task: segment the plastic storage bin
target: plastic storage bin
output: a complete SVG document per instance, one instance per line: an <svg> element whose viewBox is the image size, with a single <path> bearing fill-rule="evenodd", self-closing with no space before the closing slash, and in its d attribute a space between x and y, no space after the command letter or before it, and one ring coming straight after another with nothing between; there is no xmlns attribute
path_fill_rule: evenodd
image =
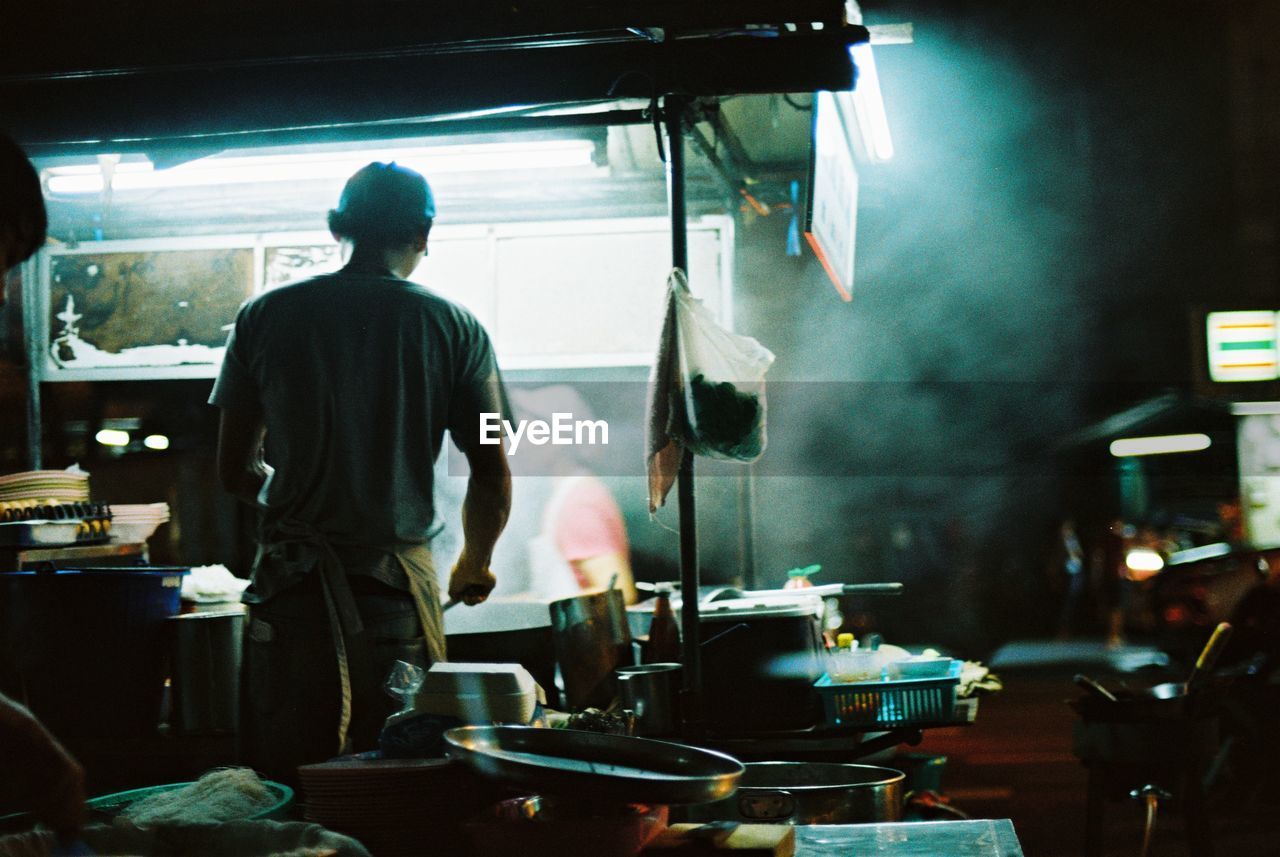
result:
<svg viewBox="0 0 1280 857"><path fill-rule="evenodd" d="M120 792L89 799L86 803L90 809L114 816L122 814L133 804L156 795L171 792L191 786L193 782L177 783L147 787ZM294 801L294 791L289 786L265 779L263 784L276 800L274 805L253 815L249 816L247 820L289 820L291 807Z"/></svg>
<svg viewBox="0 0 1280 857"><path fill-rule="evenodd" d="M827 726L843 728L882 729L952 722L962 663L953 659L947 675L941 678L909 679L844 683L834 681L826 673L814 685L823 702Z"/></svg>
<svg viewBox="0 0 1280 857"><path fill-rule="evenodd" d="M150 733L159 722L166 670L165 620L180 610L180 585L187 568L150 567L35 571L0 573L0 679L6 690L24 700L57 736L109 736Z"/></svg>

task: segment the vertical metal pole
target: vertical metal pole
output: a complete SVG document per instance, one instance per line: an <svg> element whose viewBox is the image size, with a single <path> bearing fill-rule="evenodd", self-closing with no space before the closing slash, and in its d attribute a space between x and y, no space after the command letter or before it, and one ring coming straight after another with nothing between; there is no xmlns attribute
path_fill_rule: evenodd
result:
<svg viewBox="0 0 1280 857"><path fill-rule="evenodd" d="M740 559L740 575L745 589L750 590L760 589L756 577L754 516L755 487L754 464L747 464L739 479L738 484L739 553Z"/></svg>
<svg viewBox="0 0 1280 857"><path fill-rule="evenodd" d="M43 322L39 308L37 260L31 260L22 266L20 275L23 324L23 338L27 362L27 440L29 469L34 470L43 470L42 449L42 408L40 378L41 355L37 344L42 338L39 334L39 327Z"/></svg>
<svg viewBox="0 0 1280 857"><path fill-rule="evenodd" d="M683 710L685 735L696 736L704 730L698 596L700 582L696 522L693 455L687 450L683 452L678 474L678 499L682 603L681 626L684 685ZM666 175L671 226L673 266L688 272L687 219L685 197L684 114L686 106L685 98L668 94L664 100L663 114L667 143Z"/></svg>

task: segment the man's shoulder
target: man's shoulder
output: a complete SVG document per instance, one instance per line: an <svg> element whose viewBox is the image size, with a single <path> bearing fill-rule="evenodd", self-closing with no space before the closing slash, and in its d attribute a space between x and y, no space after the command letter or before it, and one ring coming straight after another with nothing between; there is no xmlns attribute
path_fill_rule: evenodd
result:
<svg viewBox="0 0 1280 857"><path fill-rule="evenodd" d="M387 300L388 306L398 306L399 310L415 310L445 326L469 333L483 330L481 323L470 310L427 287L413 281L396 278L354 276L340 271L301 279L276 286L249 299L243 305L245 312L252 315L273 314L282 312L295 313L313 307L317 310L332 311L335 297L342 292L366 284L386 290L380 293L385 299L395 295L397 300Z"/></svg>
<svg viewBox="0 0 1280 857"><path fill-rule="evenodd" d="M272 306L306 298L310 294L323 290L333 278L333 273L298 279L274 286L247 299L242 306L245 311L259 312Z"/></svg>
<svg viewBox="0 0 1280 857"><path fill-rule="evenodd" d="M425 311L440 318L457 327L472 330L481 330L482 326L477 318L470 310L458 303L441 295L428 287L411 281L401 281L405 287L406 293L412 295L414 300L419 301Z"/></svg>

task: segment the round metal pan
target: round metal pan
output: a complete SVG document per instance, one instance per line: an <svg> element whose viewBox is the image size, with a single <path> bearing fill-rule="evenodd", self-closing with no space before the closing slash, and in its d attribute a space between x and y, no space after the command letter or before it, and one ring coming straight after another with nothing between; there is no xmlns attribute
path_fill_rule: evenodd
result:
<svg viewBox="0 0 1280 857"><path fill-rule="evenodd" d="M732 795L745 768L739 761L725 754L669 742L572 730L505 726L470 726L451 729L445 733L445 755L463 762L484 775L545 793L590 796L593 801L650 804L684 805L711 802Z"/></svg>

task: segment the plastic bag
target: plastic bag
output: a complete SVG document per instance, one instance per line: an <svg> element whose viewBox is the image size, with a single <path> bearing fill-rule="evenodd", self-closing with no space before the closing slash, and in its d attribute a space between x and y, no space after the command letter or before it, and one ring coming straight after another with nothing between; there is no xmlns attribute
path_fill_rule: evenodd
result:
<svg viewBox="0 0 1280 857"><path fill-rule="evenodd" d="M384 682L384 691L393 698L401 702L401 712L413 711L415 703L415 698L425 681L426 670L415 664L401 660L397 660L390 670Z"/></svg>
<svg viewBox="0 0 1280 857"><path fill-rule="evenodd" d="M679 379L684 402L685 425L680 440L693 453L709 457L747 462L754 461L763 453L766 443L765 425L766 405L764 375L774 360L774 354L753 338L732 333L724 329L706 307L690 293L683 270L675 269L668 279L675 310L679 358Z"/></svg>

